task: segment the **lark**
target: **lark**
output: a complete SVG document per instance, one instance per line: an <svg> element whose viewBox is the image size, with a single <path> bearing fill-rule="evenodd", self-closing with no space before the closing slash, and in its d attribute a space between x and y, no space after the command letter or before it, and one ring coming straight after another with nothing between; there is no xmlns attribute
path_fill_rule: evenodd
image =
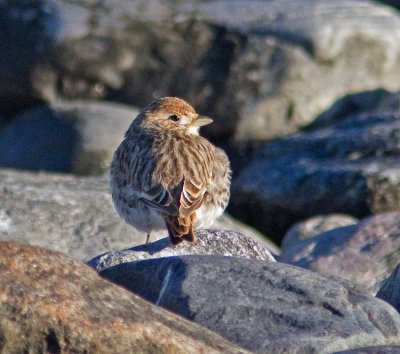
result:
<svg viewBox="0 0 400 354"><path fill-rule="evenodd" d="M143 109L130 125L122 142L115 152L110 169L110 184L113 202L118 213L128 224L147 234L146 242L148 244L152 230L167 230L172 244L176 245L185 240L195 242L194 229L209 227L224 211L229 201L231 172L229 160L224 151L216 147L199 134L199 128L212 123L212 119L198 114L190 104L180 98L172 97L164 97L153 102Z"/></svg>

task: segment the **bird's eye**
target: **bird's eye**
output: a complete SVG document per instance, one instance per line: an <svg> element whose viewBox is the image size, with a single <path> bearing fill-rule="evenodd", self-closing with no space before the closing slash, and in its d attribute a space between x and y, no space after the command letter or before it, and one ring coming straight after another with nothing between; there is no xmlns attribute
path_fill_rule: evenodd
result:
<svg viewBox="0 0 400 354"><path fill-rule="evenodd" d="M173 121L176 122L178 122L180 118L175 114L172 115L171 114L168 118Z"/></svg>

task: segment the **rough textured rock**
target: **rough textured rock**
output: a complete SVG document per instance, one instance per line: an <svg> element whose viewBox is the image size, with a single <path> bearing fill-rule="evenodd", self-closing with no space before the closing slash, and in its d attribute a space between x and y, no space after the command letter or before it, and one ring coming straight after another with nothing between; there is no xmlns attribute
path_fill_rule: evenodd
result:
<svg viewBox="0 0 400 354"><path fill-rule="evenodd" d="M388 279L385 280L382 286L379 290L376 296L381 299L389 303L390 304L400 312L400 264L394 270Z"/></svg>
<svg viewBox="0 0 400 354"><path fill-rule="evenodd" d="M362 285L373 295L378 291L382 283L392 272L399 262L400 248L400 212L394 212L375 215L362 221L358 224L335 229L297 243L283 251L279 259L281 261L312 270L342 277Z"/></svg>
<svg viewBox="0 0 400 354"><path fill-rule="evenodd" d="M56 250L85 261L105 252L139 245L145 242L145 235L124 223L118 216L113 207L106 177L76 177L45 173L31 173L0 169L0 240L15 240ZM216 223L216 227L236 230L236 226L232 218L223 217ZM165 237L167 232L152 233L152 241ZM245 226L239 225L237 230L251 236L258 234L251 231L247 234Z"/></svg>
<svg viewBox="0 0 400 354"><path fill-rule="evenodd" d="M206 329L152 305L135 295L100 278L93 270L74 260L56 252L11 242L0 242L0 266L2 270L0 274L0 324L1 352L6 353L87 353L91 352L102 353L203 353L241 353L245 352Z"/></svg>
<svg viewBox="0 0 400 354"><path fill-rule="evenodd" d="M0 110L11 114L22 107L43 100L54 100L58 98L111 98L142 106L152 100L154 96L179 95L191 101L200 111L216 118L216 124L207 133L221 137L234 136L238 139L268 138L290 132L307 123L339 98L351 93L380 88L395 90L400 88L397 76L400 69L400 18L396 11L370 1L323 0L224 1L188 1L182 2L153 0L82 2L63 0L41 0L32 2L3 1L0 5L2 28L0 36L2 59L0 70Z"/></svg>
<svg viewBox="0 0 400 354"><path fill-rule="evenodd" d="M43 106L26 111L14 119L0 135L0 166L36 170L44 170L62 172L71 172L79 174L99 174L108 170L114 152L123 138L125 132L139 111L122 105L100 102L80 102L60 102L47 106Z"/></svg>
<svg viewBox="0 0 400 354"><path fill-rule="evenodd" d="M338 350L371 345L400 344L400 317L396 310L381 300L355 292L351 287L322 275L281 263L219 256L182 256L153 259L122 264L103 271L101 275L137 293L146 299L194 321L218 333L232 342L256 352L265 353L327 353Z"/></svg>
<svg viewBox="0 0 400 354"><path fill-rule="evenodd" d="M342 351L336 352L331 354L396 354L400 353L400 346L374 346L372 347L367 347Z"/></svg>
<svg viewBox="0 0 400 354"><path fill-rule="evenodd" d="M196 244L184 243L172 248L168 237L155 242L135 247L127 250L110 252L94 258L86 263L94 268L99 272L110 267L124 263L153 258L188 255L221 255L242 258L276 261L268 250L249 237L243 234L232 231L214 230L198 230L196 233Z"/></svg>
<svg viewBox="0 0 400 354"><path fill-rule="evenodd" d="M339 214L333 214L329 215L324 215L312 217L304 221L297 223L291 227L285 235L282 241L281 248L286 249L292 246L296 243L302 240L313 237L323 232L345 226L356 224L358 220L352 216Z"/></svg>
<svg viewBox="0 0 400 354"><path fill-rule="evenodd" d="M343 213L361 217L385 211L398 210L400 206L400 114L392 113L353 116L349 117L337 123L310 131L298 133L266 144L257 151L257 156L233 181L230 211L234 216L239 214L245 222L257 227L269 237L280 240L289 227L296 222L315 215L331 213Z"/></svg>

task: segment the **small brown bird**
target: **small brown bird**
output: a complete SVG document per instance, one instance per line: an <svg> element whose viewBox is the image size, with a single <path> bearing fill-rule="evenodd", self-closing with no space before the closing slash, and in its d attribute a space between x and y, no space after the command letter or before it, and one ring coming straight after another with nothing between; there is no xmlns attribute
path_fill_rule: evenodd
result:
<svg viewBox="0 0 400 354"><path fill-rule="evenodd" d="M126 222L139 230L147 233L146 243L149 242L151 230L167 229L172 244L177 244L185 240L195 242L194 226L201 228L209 226L222 214L229 201L231 172L229 161L224 151L214 146L199 134L199 128L212 122L210 118L198 115L190 104L181 99L174 97L165 97L155 101L143 109L130 126L114 155L110 170L110 182L113 201L119 214Z"/></svg>

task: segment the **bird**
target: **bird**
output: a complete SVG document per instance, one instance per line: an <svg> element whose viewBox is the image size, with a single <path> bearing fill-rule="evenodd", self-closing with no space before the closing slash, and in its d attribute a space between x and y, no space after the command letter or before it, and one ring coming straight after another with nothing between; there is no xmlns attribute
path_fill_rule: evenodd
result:
<svg viewBox="0 0 400 354"><path fill-rule="evenodd" d="M113 203L120 217L133 227L146 234L146 245L150 240L151 232L155 230L167 230L172 245L180 244L184 240L195 243L194 228L208 228L224 211L229 201L230 194L231 172L230 163L226 153L198 134L200 128L213 122L211 118L198 114L190 104L178 97L163 97L154 101L141 110L126 132L123 140L114 153L110 168L110 185Z"/></svg>

